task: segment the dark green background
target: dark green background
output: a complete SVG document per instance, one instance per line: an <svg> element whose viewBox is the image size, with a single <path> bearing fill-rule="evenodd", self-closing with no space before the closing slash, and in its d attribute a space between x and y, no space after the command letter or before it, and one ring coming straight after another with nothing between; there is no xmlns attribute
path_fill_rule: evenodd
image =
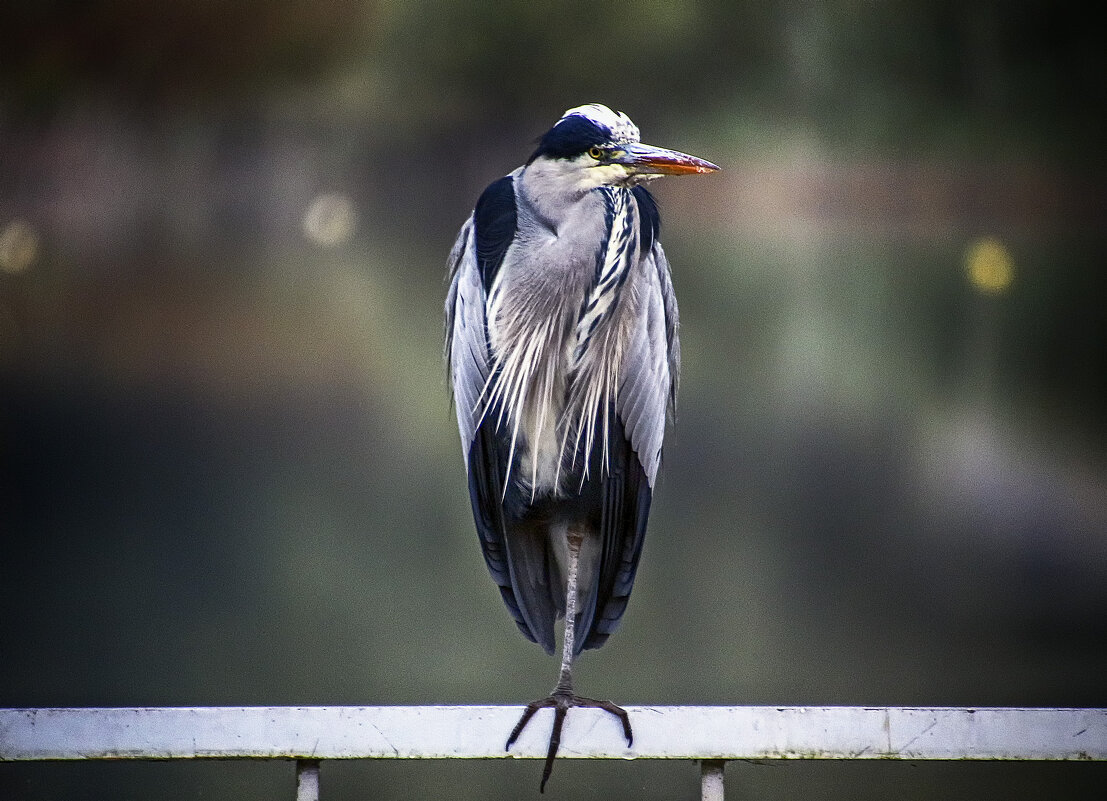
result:
<svg viewBox="0 0 1107 801"><path fill-rule="evenodd" d="M434 3L337 0L6 3L0 14L0 231L31 230L31 258L0 275L0 706L521 703L550 690L557 665L516 633L479 556L440 350L445 255L482 187L526 159L536 138L568 107L597 100L628 112L650 143L685 150L722 165L724 173L655 184L682 314L685 375L634 596L619 635L578 663L579 690L626 704L1107 705L1107 192L1107 54L1093 10L1047 2L852 2ZM1103 765L796 763L728 769L737 798L1101 799L1107 776ZM0 764L2 799L251 799L292 797L291 764ZM484 763L326 763L324 799L536 798L539 764L509 760ZM691 763L559 763L550 798L694 798L698 775ZM998 239L1014 261L1014 281L1000 294L981 293L966 279L965 253L981 236ZM324 192L344 196L358 217L352 236L327 248L304 237L305 210Z"/></svg>

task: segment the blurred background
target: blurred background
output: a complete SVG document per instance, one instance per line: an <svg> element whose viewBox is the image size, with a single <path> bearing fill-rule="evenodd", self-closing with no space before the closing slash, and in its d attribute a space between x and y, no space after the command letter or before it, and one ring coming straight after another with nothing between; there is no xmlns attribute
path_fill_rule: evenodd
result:
<svg viewBox="0 0 1107 801"><path fill-rule="evenodd" d="M519 165L565 108L595 100L629 113L650 143L696 154L724 166L719 175L655 183L681 308L685 376L633 599L619 635L577 665L580 691L626 704L1107 705L1107 159L1107 51L1090 11L1048 2L792 2L486 3L373 0L8 2L0 23L0 706L523 703L550 690L557 666L516 632L479 555L440 351L446 254L484 185ZM1102 798L1107 765L792 763L730 766L731 791L744 798L961 799ZM292 797L292 764L0 764L3 799L252 799ZM528 760L481 763L329 763L322 768L324 799L536 798L540 765ZM694 764L559 762L551 798L696 798Z"/></svg>

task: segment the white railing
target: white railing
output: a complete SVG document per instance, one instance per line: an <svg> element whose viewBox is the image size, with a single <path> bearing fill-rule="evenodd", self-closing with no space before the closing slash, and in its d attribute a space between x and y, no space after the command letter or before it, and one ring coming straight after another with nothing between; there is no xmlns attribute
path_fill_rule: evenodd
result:
<svg viewBox="0 0 1107 801"><path fill-rule="evenodd" d="M508 753L503 743L522 710L515 706L341 707L66 708L0 709L0 761L127 759L284 759L297 761L297 800L316 801L319 797L319 764L328 759L544 758L547 745L549 712L541 711ZM1107 709L1005 708L626 706L634 729L634 745L628 748L617 719L595 709L572 709L566 720L559 758L625 759L634 758L696 760L701 763L703 800L720 801L723 797L723 766L726 760L822 759L983 760L1107 760Z"/></svg>

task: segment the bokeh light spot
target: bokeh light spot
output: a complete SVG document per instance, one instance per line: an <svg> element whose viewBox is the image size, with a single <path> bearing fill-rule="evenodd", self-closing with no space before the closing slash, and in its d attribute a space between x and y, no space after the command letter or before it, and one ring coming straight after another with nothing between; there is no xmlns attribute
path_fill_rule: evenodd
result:
<svg viewBox="0 0 1107 801"><path fill-rule="evenodd" d="M316 197L308 207L303 220L304 233L310 240L323 247L333 247L344 243L350 239L356 229L357 217L353 202L347 195L339 193L324 193Z"/></svg>
<svg viewBox="0 0 1107 801"><path fill-rule="evenodd" d="M28 223L19 218L8 223L0 233L0 271L14 274L22 272L32 265L37 258L39 247L39 237L37 231Z"/></svg>
<svg viewBox="0 0 1107 801"><path fill-rule="evenodd" d="M1009 288L1014 278L1014 262L1009 250L995 237L984 237L971 243L965 253L965 266L969 280L976 289L982 292L994 294L1002 292Z"/></svg>

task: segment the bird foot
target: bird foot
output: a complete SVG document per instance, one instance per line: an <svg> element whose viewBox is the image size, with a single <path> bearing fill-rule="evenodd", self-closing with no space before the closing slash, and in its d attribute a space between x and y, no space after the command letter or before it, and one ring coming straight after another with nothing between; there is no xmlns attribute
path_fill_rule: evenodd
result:
<svg viewBox="0 0 1107 801"><path fill-rule="evenodd" d="M538 710L552 707L554 711L554 720L540 785L540 792L544 792L545 786L552 772L553 764L559 748L563 724L568 710L573 707L587 707L601 709L619 718L629 748L633 742L633 735L628 716L625 710L611 702L587 698L575 695L569 690L558 688L551 695L529 703L508 738L505 750L509 750L528 723Z"/></svg>

